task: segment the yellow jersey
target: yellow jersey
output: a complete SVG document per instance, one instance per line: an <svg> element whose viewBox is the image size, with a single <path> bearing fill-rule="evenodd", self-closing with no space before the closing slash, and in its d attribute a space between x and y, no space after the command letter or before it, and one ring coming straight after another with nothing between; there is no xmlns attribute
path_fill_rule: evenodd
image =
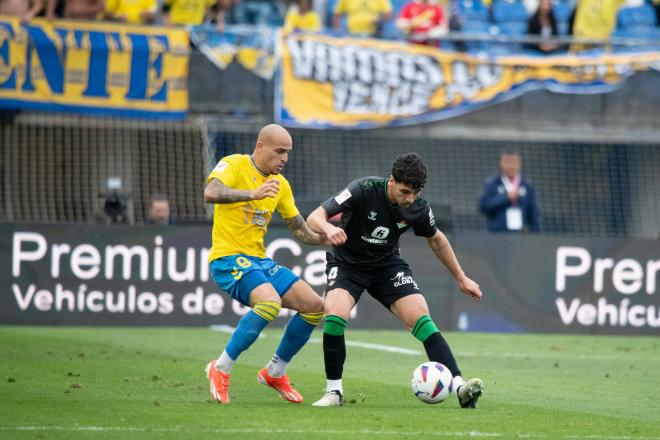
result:
<svg viewBox="0 0 660 440"><path fill-rule="evenodd" d="M273 198L243 202L215 204L213 218L212 245L209 256L209 262L228 255L242 254L262 258L266 257L265 251L264 240L268 225L275 210L279 212L283 219L296 217L299 213L296 207L290 184L282 174L265 176L257 169L249 155L237 154L222 158L207 178L207 184L216 178L226 186L238 190L253 190L258 188L270 179L277 179L280 185L278 195Z"/></svg>
<svg viewBox="0 0 660 440"><path fill-rule="evenodd" d="M347 17L347 26L350 33L355 34L366 34L371 35L375 34L377 22L381 14L392 13L392 6L390 0L339 0L335 8L335 14L345 14Z"/></svg>
<svg viewBox="0 0 660 440"><path fill-rule="evenodd" d="M126 17L126 22L131 23L142 24L144 22L141 16L143 12L157 13L158 9L158 5L157 0L106 0L106 10L116 16L122 16Z"/></svg>
<svg viewBox="0 0 660 440"><path fill-rule="evenodd" d="M615 29L618 9L625 3L625 0L580 0L576 8L575 19L573 30L573 36L587 38L598 38L607 39Z"/></svg>
<svg viewBox="0 0 660 440"><path fill-rule="evenodd" d="M321 28L320 18L317 13L311 10L304 14L301 14L295 9L288 12L285 20L284 27L284 32L301 31L318 32Z"/></svg>
<svg viewBox="0 0 660 440"><path fill-rule="evenodd" d="M165 0L165 4L170 5L170 23L177 25L198 25L204 23L205 19L206 10L215 4L217 0Z"/></svg>

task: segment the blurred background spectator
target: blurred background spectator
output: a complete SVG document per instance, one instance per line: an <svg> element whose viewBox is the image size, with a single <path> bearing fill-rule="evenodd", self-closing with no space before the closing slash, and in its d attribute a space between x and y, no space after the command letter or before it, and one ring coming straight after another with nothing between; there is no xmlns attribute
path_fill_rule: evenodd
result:
<svg viewBox="0 0 660 440"><path fill-rule="evenodd" d="M166 24L175 25L199 25L205 22L207 17L211 13L212 7L216 4L217 0L164 0L165 14L165 20Z"/></svg>
<svg viewBox="0 0 660 440"><path fill-rule="evenodd" d="M240 24L244 24L256 26L282 26L283 22L283 9L279 2L270 0L241 0L235 3L231 11L232 19L232 23Z"/></svg>
<svg viewBox="0 0 660 440"><path fill-rule="evenodd" d="M617 13L620 7L624 4L626 0L580 0L577 5L575 12L575 18L572 30L573 37L593 39L607 40L615 29L617 22ZM593 45L572 44L571 50L576 51L594 48Z"/></svg>
<svg viewBox="0 0 660 440"><path fill-rule="evenodd" d="M554 14L551 0L541 0L535 12L530 19L528 25L528 34L533 35L538 35L546 39L558 35L558 27ZM548 41L537 44L531 45L529 47L544 53L549 53L558 49L559 45L555 42Z"/></svg>
<svg viewBox="0 0 660 440"><path fill-rule="evenodd" d="M431 0L414 0L405 4L402 8L396 23L406 37L409 42L416 44L431 45L438 46L438 42L439 38L447 33L448 29L448 24L447 13L441 5L436 3Z"/></svg>
<svg viewBox="0 0 660 440"><path fill-rule="evenodd" d="M216 4L213 7L215 8L215 12L216 30L220 32L224 32L226 23L227 12L231 10L234 6L240 2L240 0L218 0Z"/></svg>
<svg viewBox="0 0 660 440"><path fill-rule="evenodd" d="M311 32L317 32L321 30L321 21L319 15L312 8L312 4L311 0L296 0L289 10L286 16L283 30L286 32L298 31Z"/></svg>
<svg viewBox="0 0 660 440"><path fill-rule="evenodd" d="M390 0L338 0L334 9L333 26L336 29L342 29L342 18L346 16L346 24L348 32L355 35L364 36L376 37L380 34L380 30L383 26L383 22L392 18L392 5Z"/></svg>
<svg viewBox="0 0 660 440"><path fill-rule="evenodd" d="M48 0L47 11L47 17L51 19L62 16L61 17L69 19L91 20L95 20L103 16L105 9L105 0Z"/></svg>
<svg viewBox="0 0 660 440"><path fill-rule="evenodd" d="M52 20L58 18L64 18L64 12L65 0L46 0L46 4L45 15L48 20Z"/></svg>
<svg viewBox="0 0 660 440"><path fill-rule="evenodd" d="M25 22L32 20L44 7L43 0L0 0L0 15L7 15L20 17L21 20Z"/></svg>
<svg viewBox="0 0 660 440"><path fill-rule="evenodd" d="M106 0L106 8L105 17L110 20L138 24L147 24L155 22L158 15L159 9L157 0Z"/></svg>
<svg viewBox="0 0 660 440"><path fill-rule="evenodd" d="M503 151L500 157L500 175L492 177L486 180L480 200L480 210L486 217L488 231L496 233L503 232L521 232L526 229L533 233L539 233L539 217L534 188L532 184L521 176L521 155L516 151Z"/></svg>
<svg viewBox="0 0 660 440"><path fill-rule="evenodd" d="M171 225L172 223L170 216L170 208L169 199L163 194L155 194L151 196L148 218L148 223L152 225L159 226Z"/></svg>

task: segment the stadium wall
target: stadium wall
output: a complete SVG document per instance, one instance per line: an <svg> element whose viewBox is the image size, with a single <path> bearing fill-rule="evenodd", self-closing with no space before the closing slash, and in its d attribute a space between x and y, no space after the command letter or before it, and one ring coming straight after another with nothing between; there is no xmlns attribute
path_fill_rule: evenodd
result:
<svg viewBox="0 0 660 440"><path fill-rule="evenodd" d="M548 141L522 141L513 137L507 140L435 138L406 136L378 131L338 131L292 130L295 147L284 174L291 181L297 201L319 202L338 192L351 180L365 175L388 176L391 170L391 164L396 156L407 151L416 151L422 155L429 169L429 178L422 195L433 204L451 206L453 229L460 232L485 230L485 220L478 210L478 202L484 179L498 172L499 154L505 148L517 149L523 155L523 173L535 184L541 216L541 229L544 233L580 236L657 238L660 233L660 187L656 184L660 173L660 148L653 144ZM252 151L256 129L209 121L214 156L210 162L229 154Z"/></svg>
<svg viewBox="0 0 660 440"><path fill-rule="evenodd" d="M0 324L61 325L235 325L247 309L221 293L209 278L207 260L211 226L134 227L122 226L4 224L0 229ZM402 241L402 255L409 261L421 290L425 293L434 318L443 329L469 331L583 333L591 334L657 335L660 328L660 243L656 240L587 239L551 237L500 236L458 233L450 237L465 271L480 284L485 294L481 304L475 304L458 291L455 284L422 240L408 233ZM267 237L267 255L290 267L320 293L324 287L325 249L303 245L292 239L286 227L273 225ZM401 324L365 293L349 326L356 328L401 328ZM288 310L282 313L275 325L285 325Z"/></svg>
<svg viewBox="0 0 660 440"><path fill-rule="evenodd" d="M498 155L504 147L517 148L523 154L523 172L536 185L543 233L590 237L657 238L660 234L660 186L656 183L660 170L660 147L651 143L619 142L526 141L517 139L497 140L479 138L476 130L473 139L417 137L401 135L398 131L321 131L292 129L295 148L284 173L292 183L296 199L302 204L317 204L355 178L366 175L388 176L393 159L402 152L414 150L423 155L431 173L423 196L433 204L451 207L450 222L456 232L483 231L486 223L476 207L484 178L497 172ZM56 114L20 113L3 119L0 125L0 183L0 222L80 223L106 223L110 220L103 212L109 177L119 177L123 184L129 224L145 224L151 194L164 193L170 198L173 217L179 223L208 221L211 213L201 198L206 174L219 158L227 154L251 152L259 125L244 124L200 116L176 123L102 118Z"/></svg>

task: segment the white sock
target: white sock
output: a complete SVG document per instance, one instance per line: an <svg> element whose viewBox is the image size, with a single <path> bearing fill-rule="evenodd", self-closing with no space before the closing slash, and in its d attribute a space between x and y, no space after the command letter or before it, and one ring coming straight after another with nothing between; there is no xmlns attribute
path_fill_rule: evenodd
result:
<svg viewBox="0 0 660 440"><path fill-rule="evenodd" d="M230 373L233 365L235 361L229 356L225 350L218 359L215 364L216 368L220 370L225 373Z"/></svg>
<svg viewBox="0 0 660 440"><path fill-rule="evenodd" d="M336 390L340 392L343 397L343 392L342 379L334 380L327 379L326 393L327 392L334 390Z"/></svg>
<svg viewBox="0 0 660 440"><path fill-rule="evenodd" d="M289 363L280 358L275 354L271 360L267 365L268 373L271 377L280 377L286 374L286 370Z"/></svg>
<svg viewBox="0 0 660 440"><path fill-rule="evenodd" d="M460 386L464 385L464 381L461 376L454 376L452 382L452 390L457 393Z"/></svg>

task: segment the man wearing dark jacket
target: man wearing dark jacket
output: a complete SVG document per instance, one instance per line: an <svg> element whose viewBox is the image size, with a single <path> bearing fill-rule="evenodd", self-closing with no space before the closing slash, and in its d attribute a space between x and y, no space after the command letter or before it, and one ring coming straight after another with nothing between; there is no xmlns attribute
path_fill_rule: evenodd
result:
<svg viewBox="0 0 660 440"><path fill-rule="evenodd" d="M539 233L539 217L534 188L531 183L524 179L520 174L521 158L519 153L506 151L501 154L500 159L501 175L490 178L486 180L480 200L480 210L486 217L488 230L495 233L506 232L521 232L525 229L530 232Z"/></svg>

